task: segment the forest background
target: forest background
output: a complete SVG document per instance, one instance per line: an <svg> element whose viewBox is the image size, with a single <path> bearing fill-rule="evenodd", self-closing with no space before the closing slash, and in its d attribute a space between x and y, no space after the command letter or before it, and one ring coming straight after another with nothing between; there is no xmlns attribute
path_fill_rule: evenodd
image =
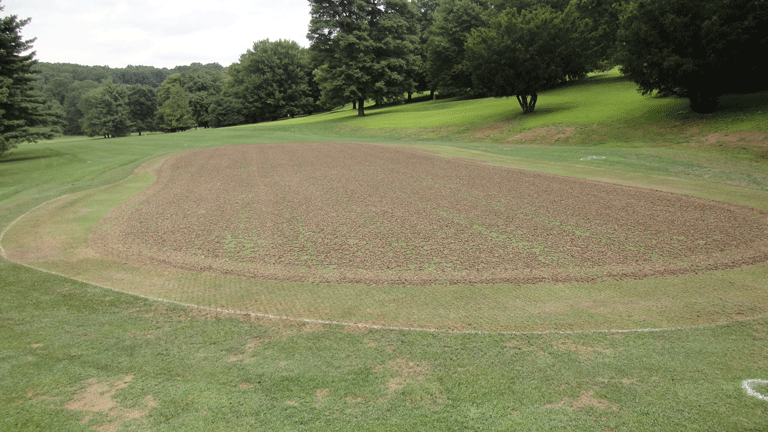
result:
<svg viewBox="0 0 768 432"><path fill-rule="evenodd" d="M259 40L232 65L194 63L172 69L130 65L124 68L37 62L27 53L34 77L33 87L51 121L38 127L55 134L115 137L151 131L175 132L197 127L219 127L262 122L329 110L351 103L362 117L365 103L380 105L412 101L414 93L422 98L449 97L475 98L514 96L525 114L534 112L540 92L618 65L643 94L688 97L694 112L716 111L718 97L729 92L749 93L767 88L757 61L768 43L768 6L761 0L698 1L684 0L308 0L312 9L308 33L309 49L289 40Z"/></svg>

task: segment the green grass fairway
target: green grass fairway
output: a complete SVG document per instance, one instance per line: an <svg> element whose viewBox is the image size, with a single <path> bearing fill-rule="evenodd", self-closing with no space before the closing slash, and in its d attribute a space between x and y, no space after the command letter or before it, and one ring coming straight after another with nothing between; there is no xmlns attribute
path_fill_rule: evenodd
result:
<svg viewBox="0 0 768 432"><path fill-rule="evenodd" d="M541 94L536 115L521 116L515 99L441 100L372 109L361 119L350 109L290 120L231 128L109 139L70 138L21 146L0 163L0 292L3 298L0 315L0 430L223 430L399 430L768 431L768 384L752 381L749 393L742 385L747 380L768 380L768 264L732 270L644 280L531 286L449 286L420 288L298 284L240 280L205 273L175 272L105 262L83 248L92 227L109 211L154 181L149 169L166 156L190 149L248 143L358 141L415 147L449 157L469 158L493 164L673 192L768 210L768 93L723 98L724 109L709 115L694 115L684 100L641 97L630 83L611 73ZM260 312L250 293L255 289L273 304L285 304L275 315L409 326L440 321L442 330L485 330L480 333L381 329L219 312L180 304ZM46 244L26 266L5 259L6 255L24 258L25 246ZM460 307L475 302L492 312L475 316ZM315 309L295 312L294 305L306 299ZM515 306L515 315L493 306L502 303ZM599 313L608 305L624 315ZM636 331L581 331L618 328Z"/></svg>

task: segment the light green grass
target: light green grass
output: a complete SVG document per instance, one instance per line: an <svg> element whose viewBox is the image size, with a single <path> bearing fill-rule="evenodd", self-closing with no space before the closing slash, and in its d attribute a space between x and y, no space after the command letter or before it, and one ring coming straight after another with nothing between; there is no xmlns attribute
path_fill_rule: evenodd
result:
<svg viewBox="0 0 768 432"><path fill-rule="evenodd" d="M744 378L768 378L768 317L711 327L647 333L515 335L434 333L354 329L270 320L240 319L136 298L2 261L0 265L0 375L0 430L90 430L111 426L141 430L549 430L601 431L768 430L768 403L746 395L740 385ZM609 77L541 94L538 113L522 119L513 100L441 101L371 110L365 119L357 119L351 110L268 124L121 139L65 140L20 146L10 160L0 161L0 232L19 216L54 197L116 183L149 159L185 149L244 143L306 141L384 141L430 148L450 155L473 157L568 175L670 189L766 208L766 159L757 146L707 145L697 139L712 132L765 131L766 96L750 96L745 106L705 116L691 114L683 100L642 98L631 84ZM544 126L575 127L575 135L549 146L506 142L513 133ZM130 376L128 383L106 398L115 404L106 412L77 411L66 407L99 384L110 390ZM500 129L494 122L514 122L481 140L478 130ZM586 155L605 155L604 161L580 161ZM738 277L725 282L730 290L739 291ZM723 308L738 300L722 296ZM752 290L768 290L758 279ZM656 288L651 281L644 288L649 295ZM601 109L598 96L613 107Z"/></svg>

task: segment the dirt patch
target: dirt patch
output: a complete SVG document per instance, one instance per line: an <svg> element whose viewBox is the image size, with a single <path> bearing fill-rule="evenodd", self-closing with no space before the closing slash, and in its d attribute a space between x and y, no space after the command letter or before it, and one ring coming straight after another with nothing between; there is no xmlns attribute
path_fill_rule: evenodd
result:
<svg viewBox="0 0 768 432"><path fill-rule="evenodd" d="M560 402L556 404L549 404L544 406L544 408L565 408L579 411L587 408L591 408L604 411L614 411L618 410L618 405L612 403L606 400L594 397L594 391L584 391L578 398L574 399L566 397Z"/></svg>
<svg viewBox="0 0 768 432"><path fill-rule="evenodd" d="M507 130L510 126L510 122L497 122L493 123L490 123L480 128L473 129L471 132L471 139L476 141L477 140L485 140L507 136L508 134Z"/></svg>
<svg viewBox="0 0 768 432"><path fill-rule="evenodd" d="M611 348L606 348L591 346L586 346L572 343L568 342L563 342L556 345L558 350L570 351L578 353L581 357L588 357L593 353L612 354L615 350Z"/></svg>
<svg viewBox="0 0 768 432"><path fill-rule="evenodd" d="M330 389L318 389L315 394L315 402L318 404L323 404L330 394Z"/></svg>
<svg viewBox="0 0 768 432"><path fill-rule="evenodd" d="M117 391L127 386L133 377L129 375L114 384L110 384L92 379L87 382L88 387L82 392L76 395L74 399L64 405L66 409L86 413L81 422L83 424L88 423L97 414L106 414L105 423L94 426L96 430L106 432L115 431L124 423L132 419L144 417L150 409L157 406L151 394L144 399L144 409L129 409L120 406L113 398Z"/></svg>
<svg viewBox="0 0 768 432"><path fill-rule="evenodd" d="M91 247L103 256L124 262L274 280L402 285L569 282L593 281L605 278L644 278L731 268L768 261L768 213L734 205L661 192L486 165L434 156L415 150L380 145L323 143L237 146L194 151L171 157L157 171L158 181L146 191L123 204L99 223L90 240Z"/></svg>
<svg viewBox="0 0 768 432"><path fill-rule="evenodd" d="M399 358L399 359L389 362L386 367L379 366L374 369L375 372L381 372L386 370L395 375L387 381L386 386L387 390L390 395L398 390L402 389L405 385L416 382L423 381L429 372L429 368L414 362Z"/></svg>
<svg viewBox="0 0 768 432"><path fill-rule="evenodd" d="M507 141L510 142L520 142L551 145L560 140L568 138L574 135L576 128L568 126L546 126L532 129L518 133L510 137Z"/></svg>
<svg viewBox="0 0 768 432"><path fill-rule="evenodd" d="M738 132L719 132L706 135L701 140L703 145L709 147L723 147L737 149L744 149L752 151L763 156L768 157L768 134L756 131L742 131Z"/></svg>

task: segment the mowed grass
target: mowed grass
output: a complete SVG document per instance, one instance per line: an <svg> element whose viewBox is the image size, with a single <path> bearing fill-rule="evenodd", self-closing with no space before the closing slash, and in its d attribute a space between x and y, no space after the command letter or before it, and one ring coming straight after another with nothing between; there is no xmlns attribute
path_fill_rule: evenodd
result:
<svg viewBox="0 0 768 432"><path fill-rule="evenodd" d="M461 334L362 329L217 314L138 298L38 271L4 260L0 262L0 322L0 430L450 430L768 430L768 402L747 395L740 385L744 379L768 379L768 318L764 316L717 326L650 332L562 334ZM157 156L193 148L244 143L308 141L383 141L428 148L440 153L561 174L678 191L766 209L768 174L764 152L768 98L765 94L725 100L738 106L707 116L692 115L683 100L640 97L631 84L611 75L541 94L538 114L522 117L514 99L439 101L375 109L361 120L350 110L260 125L110 140L66 140L22 146L0 164L0 231L41 203L60 196L115 183ZM555 131L537 141L515 140L516 134L543 128ZM592 154L606 159L580 160Z"/></svg>

